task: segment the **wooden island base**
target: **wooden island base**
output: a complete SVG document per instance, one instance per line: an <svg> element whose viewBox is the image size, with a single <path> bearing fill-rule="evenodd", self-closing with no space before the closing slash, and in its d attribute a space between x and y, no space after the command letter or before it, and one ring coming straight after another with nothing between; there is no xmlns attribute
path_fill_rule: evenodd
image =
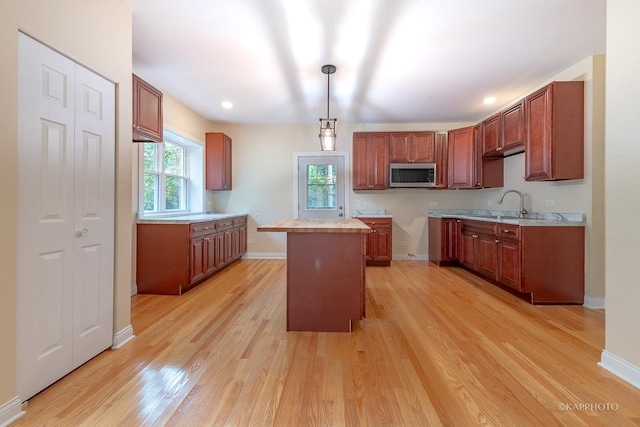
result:
<svg viewBox="0 0 640 427"><path fill-rule="evenodd" d="M287 231L287 331L306 331L347 332L351 331L352 321L365 318L365 236L371 229L358 220L286 220L260 227L257 231Z"/></svg>

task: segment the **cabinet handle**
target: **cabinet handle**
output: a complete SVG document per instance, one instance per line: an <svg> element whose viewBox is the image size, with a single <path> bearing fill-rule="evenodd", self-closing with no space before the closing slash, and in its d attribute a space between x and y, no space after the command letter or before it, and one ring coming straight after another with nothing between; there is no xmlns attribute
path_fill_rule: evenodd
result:
<svg viewBox="0 0 640 427"><path fill-rule="evenodd" d="M480 186L483 184L481 182L476 182L478 183L475 185Z"/></svg>
<svg viewBox="0 0 640 427"><path fill-rule="evenodd" d="M478 238L478 235L474 235L476 234L472 235L473 238Z"/></svg>
<svg viewBox="0 0 640 427"><path fill-rule="evenodd" d="M498 243L501 241L499 239L495 239L495 242Z"/></svg>
<svg viewBox="0 0 640 427"><path fill-rule="evenodd" d="M502 151L502 147L498 147L497 146L496 151Z"/></svg>
<svg viewBox="0 0 640 427"><path fill-rule="evenodd" d="M508 230L504 229L506 230L503 230L503 233L509 233L512 231Z"/></svg>

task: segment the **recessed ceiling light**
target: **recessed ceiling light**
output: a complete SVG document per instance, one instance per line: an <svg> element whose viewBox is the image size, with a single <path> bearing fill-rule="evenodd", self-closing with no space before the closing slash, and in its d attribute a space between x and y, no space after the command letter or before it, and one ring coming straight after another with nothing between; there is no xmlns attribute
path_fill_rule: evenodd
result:
<svg viewBox="0 0 640 427"><path fill-rule="evenodd" d="M494 97L488 97L483 100L483 103L488 105L493 104L496 100L496 98Z"/></svg>
<svg viewBox="0 0 640 427"><path fill-rule="evenodd" d="M221 104L223 108L228 109L234 108L233 107L233 103L229 101L223 101Z"/></svg>

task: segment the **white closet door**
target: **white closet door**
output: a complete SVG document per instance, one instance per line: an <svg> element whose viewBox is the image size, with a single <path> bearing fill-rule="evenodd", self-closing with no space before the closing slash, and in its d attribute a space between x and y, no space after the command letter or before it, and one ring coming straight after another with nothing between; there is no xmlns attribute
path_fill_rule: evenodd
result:
<svg viewBox="0 0 640 427"><path fill-rule="evenodd" d="M75 172L74 223L75 231L74 246L73 329L73 361L74 369L111 345L113 334L114 246L114 222L115 90L113 84L77 64L76 68L75 103Z"/></svg>
<svg viewBox="0 0 640 427"><path fill-rule="evenodd" d="M113 294L114 160L115 92L112 84L30 38L20 33L19 47L18 249L17 336L17 381L19 397L25 399L32 396L111 345L112 338Z"/></svg>

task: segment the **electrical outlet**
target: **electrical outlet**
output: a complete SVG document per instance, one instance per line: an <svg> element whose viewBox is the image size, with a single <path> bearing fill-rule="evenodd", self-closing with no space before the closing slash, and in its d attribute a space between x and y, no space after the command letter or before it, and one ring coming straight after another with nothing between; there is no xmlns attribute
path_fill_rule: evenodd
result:
<svg viewBox="0 0 640 427"><path fill-rule="evenodd" d="M493 206L493 200L489 199L488 201L487 199L487 206L489 207Z"/></svg>
<svg viewBox="0 0 640 427"><path fill-rule="evenodd" d="M437 206L438 204L438 202L437 201L433 201L433 200L429 202L429 205L432 206Z"/></svg>
<svg viewBox="0 0 640 427"><path fill-rule="evenodd" d="M545 201L545 206L554 206L554 200L550 199L546 200Z"/></svg>
<svg viewBox="0 0 640 427"><path fill-rule="evenodd" d="M364 201L364 206L371 206L371 201L367 200Z"/></svg>
<svg viewBox="0 0 640 427"><path fill-rule="evenodd" d="M359 200L355 200L354 202L354 206L358 207L361 206L361 201Z"/></svg>
<svg viewBox="0 0 640 427"><path fill-rule="evenodd" d="M247 244L252 244L253 240L252 242L252 239L247 239Z"/></svg>

